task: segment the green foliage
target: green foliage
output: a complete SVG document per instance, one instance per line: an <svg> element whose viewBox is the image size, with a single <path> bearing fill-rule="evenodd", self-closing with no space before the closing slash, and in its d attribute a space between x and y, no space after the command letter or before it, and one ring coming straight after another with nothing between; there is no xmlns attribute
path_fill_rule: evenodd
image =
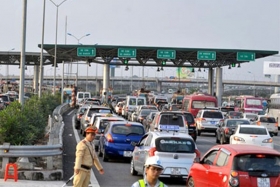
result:
<svg viewBox="0 0 280 187"><path fill-rule="evenodd" d="M13 102L4 110L0 111L0 145L7 141L13 145L33 145L36 141L44 136L45 127L47 126L48 116L52 114L52 112L59 104L60 99L60 95L54 95L46 94L39 98L35 96L25 101L23 108L19 102Z"/></svg>

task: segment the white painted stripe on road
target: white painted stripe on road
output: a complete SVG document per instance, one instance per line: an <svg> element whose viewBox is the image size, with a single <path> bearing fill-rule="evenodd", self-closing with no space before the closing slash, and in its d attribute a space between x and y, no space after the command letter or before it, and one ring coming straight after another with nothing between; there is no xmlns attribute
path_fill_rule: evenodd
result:
<svg viewBox="0 0 280 187"><path fill-rule="evenodd" d="M73 111L71 111L66 115L70 115L76 110L71 110Z"/></svg>
<svg viewBox="0 0 280 187"><path fill-rule="evenodd" d="M90 181L91 185L89 186L99 187L100 187L100 186L94 174L92 168L91 170ZM72 125L75 138L77 143L81 141L78 134L77 130L75 128L75 114L72 119Z"/></svg>

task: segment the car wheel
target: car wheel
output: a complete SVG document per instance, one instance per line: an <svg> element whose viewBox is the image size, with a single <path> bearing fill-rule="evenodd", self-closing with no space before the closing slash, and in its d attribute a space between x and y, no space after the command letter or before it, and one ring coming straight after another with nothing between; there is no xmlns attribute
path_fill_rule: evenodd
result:
<svg viewBox="0 0 280 187"><path fill-rule="evenodd" d="M197 135L200 136L201 134L201 130L198 130L198 131Z"/></svg>
<svg viewBox="0 0 280 187"><path fill-rule="evenodd" d="M138 174L139 173L135 170L134 165L133 159L131 159L131 163L130 170L131 175L133 175L134 176Z"/></svg>
<svg viewBox="0 0 280 187"><path fill-rule="evenodd" d="M187 182L187 187L195 187L195 185L194 181L192 177L190 177Z"/></svg>
<svg viewBox="0 0 280 187"><path fill-rule="evenodd" d="M109 159L106 153L105 154L105 149L103 149L102 155L102 159L104 162L108 162Z"/></svg>
<svg viewBox="0 0 280 187"><path fill-rule="evenodd" d="M83 134L83 131L81 127L80 132L80 134Z"/></svg>
<svg viewBox="0 0 280 187"><path fill-rule="evenodd" d="M216 143L220 143L220 139L219 141L218 136L216 136Z"/></svg>
<svg viewBox="0 0 280 187"><path fill-rule="evenodd" d="M222 134L220 138L220 143L221 145L224 144L224 136ZM216 137L217 137L217 136L216 135Z"/></svg>
<svg viewBox="0 0 280 187"><path fill-rule="evenodd" d="M102 156L101 146L99 144L97 153L99 157L103 157Z"/></svg>
<svg viewBox="0 0 280 187"><path fill-rule="evenodd" d="M195 132L193 139L196 143L197 135Z"/></svg>
<svg viewBox="0 0 280 187"><path fill-rule="evenodd" d="M80 124L76 122L75 125L75 129L79 130L80 128Z"/></svg>

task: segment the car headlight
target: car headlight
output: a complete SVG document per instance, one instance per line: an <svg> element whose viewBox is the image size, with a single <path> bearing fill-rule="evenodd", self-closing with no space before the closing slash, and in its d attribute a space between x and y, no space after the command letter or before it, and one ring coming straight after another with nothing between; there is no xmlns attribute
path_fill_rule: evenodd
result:
<svg viewBox="0 0 280 187"><path fill-rule="evenodd" d="M246 141L242 138L237 136L235 136L232 138L236 141L240 141L244 142Z"/></svg>
<svg viewBox="0 0 280 187"><path fill-rule="evenodd" d="M263 139L262 143L272 143L273 141L273 139L271 138L269 138L264 140Z"/></svg>

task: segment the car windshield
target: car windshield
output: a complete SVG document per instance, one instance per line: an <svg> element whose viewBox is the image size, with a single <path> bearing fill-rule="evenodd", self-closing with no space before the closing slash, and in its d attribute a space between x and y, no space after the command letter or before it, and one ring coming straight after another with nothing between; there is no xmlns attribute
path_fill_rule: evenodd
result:
<svg viewBox="0 0 280 187"><path fill-rule="evenodd" d="M262 135L267 135L267 132L265 128L257 128L251 127L253 128L247 127L241 127L239 131L240 134L247 134Z"/></svg>
<svg viewBox="0 0 280 187"><path fill-rule="evenodd" d="M112 128L112 133L122 135L128 135L132 134L137 135L142 135L146 132L144 132L144 128L140 126L136 125L131 125L121 124L117 124L119 125L114 125Z"/></svg>
<svg viewBox="0 0 280 187"><path fill-rule="evenodd" d="M222 113L221 112L213 111L206 111L203 113L203 117L206 118L217 118L222 119L223 117Z"/></svg>
<svg viewBox="0 0 280 187"><path fill-rule="evenodd" d="M158 137L155 142L157 151L162 152L169 152L186 153L194 153L195 149L195 146L192 140L183 138L171 137Z"/></svg>
<svg viewBox="0 0 280 187"><path fill-rule="evenodd" d="M3 101L9 101L8 96L7 96L1 95L3 96L0 96L0 98L2 98Z"/></svg>
<svg viewBox="0 0 280 187"><path fill-rule="evenodd" d="M227 120L226 125L228 127L235 127L240 124L250 124L250 122L246 120Z"/></svg>
<svg viewBox="0 0 280 187"><path fill-rule="evenodd" d="M139 115L144 116L146 116L150 114L153 110L141 110Z"/></svg>
<svg viewBox="0 0 280 187"><path fill-rule="evenodd" d="M182 109L182 105L172 105L171 108L172 106L172 111L177 111Z"/></svg>
<svg viewBox="0 0 280 187"><path fill-rule="evenodd" d="M279 174L275 174L278 175L280 174L280 156L276 155L270 155L261 153L259 154L252 154L238 155L234 157L233 165L233 169L239 171L250 171L248 172L261 171L275 172Z"/></svg>
<svg viewBox="0 0 280 187"><path fill-rule="evenodd" d="M229 111L229 116L233 118L239 118L243 117L243 113L239 112L231 111L230 113Z"/></svg>
<svg viewBox="0 0 280 187"><path fill-rule="evenodd" d="M106 113L104 114L108 113L112 113L113 112L109 109L103 109L95 108L91 108L89 112L88 111L88 116L92 116L93 113Z"/></svg>
<svg viewBox="0 0 280 187"><path fill-rule="evenodd" d="M260 122L272 123L276 123L276 122L275 118L271 117L261 117L260 120Z"/></svg>
<svg viewBox="0 0 280 187"><path fill-rule="evenodd" d="M160 123L158 124L163 125L180 125L178 126L183 127L185 126L184 122L183 117L182 115L164 114L162 116L161 114Z"/></svg>

